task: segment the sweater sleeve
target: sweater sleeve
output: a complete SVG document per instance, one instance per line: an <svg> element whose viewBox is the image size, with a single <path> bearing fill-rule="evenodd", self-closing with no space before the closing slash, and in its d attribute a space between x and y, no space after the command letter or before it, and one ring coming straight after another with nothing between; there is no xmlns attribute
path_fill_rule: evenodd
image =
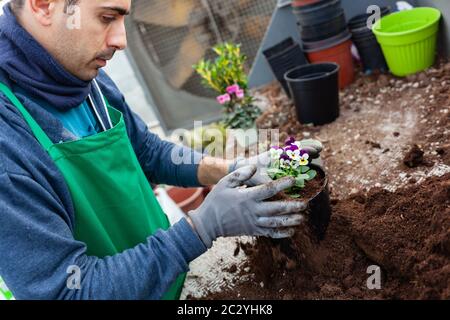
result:
<svg viewBox="0 0 450 320"><path fill-rule="evenodd" d="M104 94L113 106L119 108L124 115L128 133L134 149L143 170L149 180L153 183L159 184L160 183L184 187L197 187L201 185L198 179L198 170L199 164L202 158L202 154L186 147L162 140L155 134L149 131L148 127L140 117L132 111L117 87L105 72L101 71L97 79Z"/></svg>
<svg viewBox="0 0 450 320"><path fill-rule="evenodd" d="M10 173L0 164L0 274L9 288L17 299L160 299L179 274L188 270L188 263L204 252L206 248L186 220L182 220L166 231L158 231L145 242L119 254L101 259L93 256L87 256L85 244L74 239L68 223L65 218L67 214L62 204L52 191L43 187L29 176ZM78 269L81 281L79 289L71 289L67 284L74 267Z"/></svg>

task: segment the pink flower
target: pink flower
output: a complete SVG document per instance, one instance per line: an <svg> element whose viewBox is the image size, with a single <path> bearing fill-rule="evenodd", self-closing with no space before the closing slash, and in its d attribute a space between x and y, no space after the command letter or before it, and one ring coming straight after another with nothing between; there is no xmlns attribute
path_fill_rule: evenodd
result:
<svg viewBox="0 0 450 320"><path fill-rule="evenodd" d="M217 102L222 105L232 100L231 99L231 98L229 94L223 94L225 95L221 95L216 98Z"/></svg>
<svg viewBox="0 0 450 320"><path fill-rule="evenodd" d="M238 90L236 93L236 97L239 99L243 99L245 95L245 91L243 90Z"/></svg>
<svg viewBox="0 0 450 320"><path fill-rule="evenodd" d="M241 90L238 84L233 84L235 85L231 85L226 88L226 92L231 95L232 94L236 93L237 95L237 92Z"/></svg>

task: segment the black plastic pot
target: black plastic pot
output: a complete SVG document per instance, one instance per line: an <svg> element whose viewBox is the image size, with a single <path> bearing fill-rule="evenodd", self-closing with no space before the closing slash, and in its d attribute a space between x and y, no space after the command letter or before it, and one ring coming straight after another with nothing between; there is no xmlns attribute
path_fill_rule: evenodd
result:
<svg viewBox="0 0 450 320"><path fill-rule="evenodd" d="M301 26L301 37L303 41L311 42L312 41L320 41L334 36L341 33L347 29L347 23L345 18L345 14L343 12L335 17L323 23L315 25L305 26Z"/></svg>
<svg viewBox="0 0 450 320"><path fill-rule="evenodd" d="M315 195L308 199L298 198L300 199L294 199L283 193L282 198L288 201L304 201L308 203L307 210L308 222L310 226L318 240L323 240L331 218L332 212L328 184L328 175L321 166L311 163L309 166L311 169L316 170L318 174L317 177L323 178L323 182L321 188ZM306 188L308 188L308 182L306 182Z"/></svg>
<svg viewBox="0 0 450 320"><path fill-rule="evenodd" d="M373 34L370 36L358 38L353 37L353 41L358 50L365 73L370 73L376 70L383 72L388 71L388 67L383 53L381 48L374 35Z"/></svg>
<svg viewBox="0 0 450 320"><path fill-rule="evenodd" d="M342 32L341 33L329 38L319 41L314 41L310 42L306 41L303 41L303 51L306 53L311 52L315 52L327 49L340 44L345 41L349 40L352 36L348 29L347 29Z"/></svg>
<svg viewBox="0 0 450 320"><path fill-rule="evenodd" d="M285 78L290 90L296 108L297 118L300 123L306 124L311 123L315 125L321 125L333 122L339 115L339 84L338 77L340 68L338 64L332 63L319 63L317 64L312 64L295 68L289 71L285 74Z"/></svg>
<svg viewBox="0 0 450 320"><path fill-rule="evenodd" d="M324 239L331 217L332 213L329 191L328 186L328 176L326 172L321 167L311 163L310 168L316 170L318 174L324 177L324 181L322 189L310 200L308 205L309 215L309 222L319 241Z"/></svg>
<svg viewBox="0 0 450 320"><path fill-rule="evenodd" d="M290 37L263 51L263 55L267 58L271 58L271 57L276 55L282 52L295 44L293 39Z"/></svg>
<svg viewBox="0 0 450 320"><path fill-rule="evenodd" d="M351 30L363 28L369 29L367 27L367 20L370 18L371 14L363 13L365 14L360 14L351 18L349 21L348 25ZM382 17L390 13L390 8L388 7L382 7L381 10L381 15Z"/></svg>
<svg viewBox="0 0 450 320"><path fill-rule="evenodd" d="M352 38L353 42L357 48L363 65L364 71L367 73L377 70L384 72L388 70L388 67L384 55L378 42L371 29L367 28L367 21L371 15L366 13L360 14L351 18L348 24L352 34ZM390 13L390 7L383 7L381 10L381 16L384 16Z"/></svg>
<svg viewBox="0 0 450 320"><path fill-rule="evenodd" d="M311 26L321 24L326 22L336 17L344 12L341 6L341 0L328 0L326 1L320 2L304 7L299 7L293 8L293 12L296 16L301 26Z"/></svg>
<svg viewBox="0 0 450 320"><path fill-rule="evenodd" d="M369 37L375 37L375 36L371 30L366 28L361 28L361 29L354 30L356 29L351 30L352 38L356 40L363 39L365 39Z"/></svg>
<svg viewBox="0 0 450 320"><path fill-rule="evenodd" d="M290 97L290 92L285 79L284 74L289 70L302 65L308 64L300 45L298 43L294 42L292 38L288 38L273 46L263 51L263 53L267 60L275 76L282 86L288 96Z"/></svg>

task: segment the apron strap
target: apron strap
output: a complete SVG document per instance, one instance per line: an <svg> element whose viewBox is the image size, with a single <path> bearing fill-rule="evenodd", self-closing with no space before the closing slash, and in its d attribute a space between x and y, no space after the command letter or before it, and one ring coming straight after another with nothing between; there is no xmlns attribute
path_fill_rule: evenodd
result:
<svg viewBox="0 0 450 320"><path fill-rule="evenodd" d="M20 112L31 129L36 138L45 149L47 152L53 145L53 143L47 135L23 105L9 88L4 83L0 82L0 92L3 92L6 96L11 102Z"/></svg>

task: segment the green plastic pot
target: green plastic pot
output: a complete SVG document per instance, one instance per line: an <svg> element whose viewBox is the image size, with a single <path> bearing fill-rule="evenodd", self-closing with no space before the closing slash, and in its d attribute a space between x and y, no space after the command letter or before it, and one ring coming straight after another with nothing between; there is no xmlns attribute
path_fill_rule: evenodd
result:
<svg viewBox="0 0 450 320"><path fill-rule="evenodd" d="M389 67L392 73L397 76L406 76L426 69L433 65L435 60L436 54L437 36L439 28L439 22L441 15L440 11L434 8L421 7L388 15L379 20L373 27L373 31L382 49Z"/></svg>

